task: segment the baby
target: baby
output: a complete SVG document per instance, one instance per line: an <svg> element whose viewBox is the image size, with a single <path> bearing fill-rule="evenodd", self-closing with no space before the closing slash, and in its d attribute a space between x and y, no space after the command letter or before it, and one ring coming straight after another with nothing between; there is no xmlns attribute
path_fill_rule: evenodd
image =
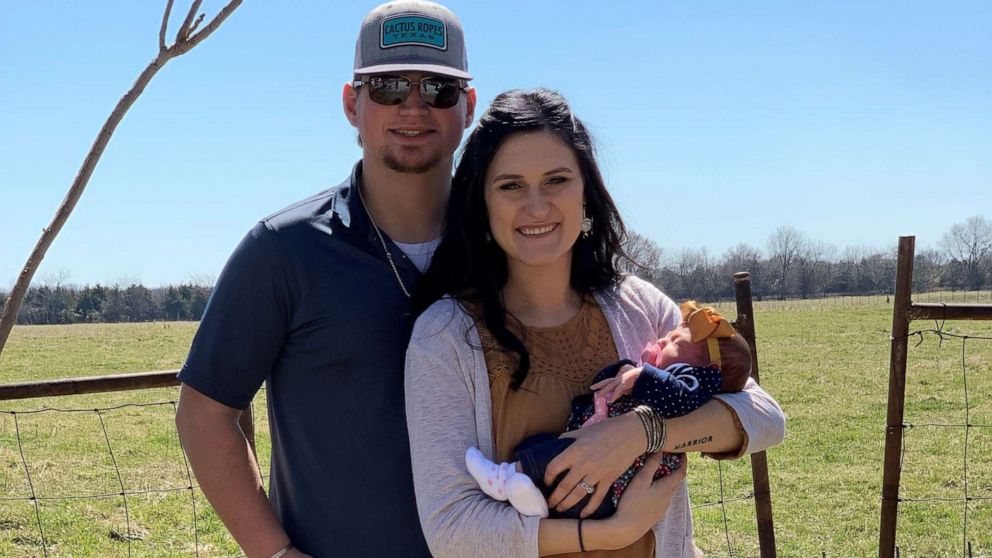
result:
<svg viewBox="0 0 992 558"><path fill-rule="evenodd" d="M592 393L574 398L566 430L575 430L630 411L639 405L646 405L665 419L684 415L700 407L715 394L741 390L750 374L752 358L748 345L735 331L729 322L710 307L701 307L693 300L681 305L683 320L681 325L644 349L641 356L642 367L627 359L606 367L597 374L591 387ZM466 455L466 467L484 493L495 499L507 501L522 515L548 517L547 499L560 479L550 486L544 485L545 470L552 459L566 449L575 440L548 433L529 437L516 447L513 463L494 464L475 448L468 448ZM599 519L613 514L623 492L635 473L643 467L646 455L642 455L612 485L611 493L589 518ZM660 478L678 467L678 458L667 453L653 478ZM551 511L551 517L577 518L591 496L587 497L565 512Z"/></svg>

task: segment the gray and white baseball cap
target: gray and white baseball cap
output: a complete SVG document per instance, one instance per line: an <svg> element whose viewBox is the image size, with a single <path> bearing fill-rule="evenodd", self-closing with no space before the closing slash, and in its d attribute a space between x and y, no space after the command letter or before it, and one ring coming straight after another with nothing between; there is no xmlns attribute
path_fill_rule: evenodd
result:
<svg viewBox="0 0 992 558"><path fill-rule="evenodd" d="M463 31L460 21L450 10L438 4L422 0L397 0L378 6L368 13L363 22L356 44L354 70L355 75L415 71L470 80Z"/></svg>

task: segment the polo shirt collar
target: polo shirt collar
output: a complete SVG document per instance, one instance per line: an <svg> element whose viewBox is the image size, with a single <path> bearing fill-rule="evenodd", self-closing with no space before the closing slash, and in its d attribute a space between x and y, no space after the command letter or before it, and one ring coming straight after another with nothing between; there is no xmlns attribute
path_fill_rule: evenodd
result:
<svg viewBox="0 0 992 558"><path fill-rule="evenodd" d="M375 246L376 252L381 253L383 248L380 239L362 202L359 191L362 175L362 163L360 159L353 167L351 175L342 189L340 195L346 198L347 208L350 221L346 226L360 237L364 237ZM387 235L380 230L382 237L396 266L403 271L404 279L411 283L413 279L420 276L420 272Z"/></svg>

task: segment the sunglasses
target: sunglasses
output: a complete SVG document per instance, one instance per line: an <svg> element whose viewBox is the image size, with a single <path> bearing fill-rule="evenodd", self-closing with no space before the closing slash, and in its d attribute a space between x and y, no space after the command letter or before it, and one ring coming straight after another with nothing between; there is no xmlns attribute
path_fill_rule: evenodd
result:
<svg viewBox="0 0 992 558"><path fill-rule="evenodd" d="M387 75L375 75L362 80L357 80L352 83L354 87L368 86L370 99L379 104L391 106L403 103L409 95L413 85L419 85L419 92L421 97L428 106L439 109L451 108L456 105L460 97L461 91L468 91L457 79L438 77L424 77L417 82L401 76Z"/></svg>

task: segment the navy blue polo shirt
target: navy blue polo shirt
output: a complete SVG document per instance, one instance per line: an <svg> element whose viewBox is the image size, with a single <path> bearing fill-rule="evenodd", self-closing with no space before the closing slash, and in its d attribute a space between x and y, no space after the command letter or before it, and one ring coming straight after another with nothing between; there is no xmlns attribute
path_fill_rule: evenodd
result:
<svg viewBox="0 0 992 558"><path fill-rule="evenodd" d="M346 182L291 206L261 221L249 232L228 261L211 296L179 380L232 408L245 408L263 383L266 387L272 446L269 498L294 545L315 557L362 556L429 556L416 511L404 407L404 357L413 323L408 304L356 192L362 170L359 162ZM410 288L421 274L387 237L386 242L405 284Z"/></svg>

